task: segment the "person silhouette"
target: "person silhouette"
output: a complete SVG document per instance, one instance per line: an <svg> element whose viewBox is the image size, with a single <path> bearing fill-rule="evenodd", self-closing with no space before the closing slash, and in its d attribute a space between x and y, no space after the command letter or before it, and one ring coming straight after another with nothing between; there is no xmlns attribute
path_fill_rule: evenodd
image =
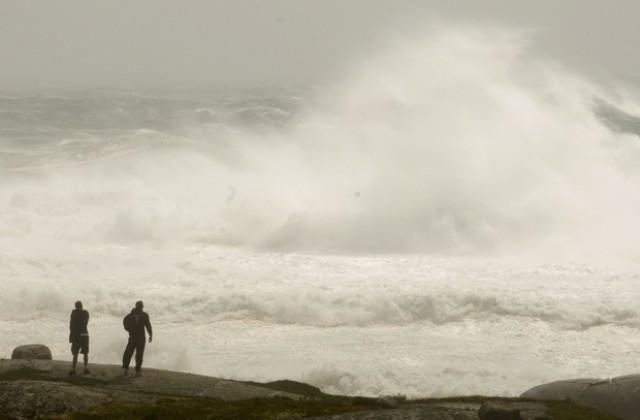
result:
<svg viewBox="0 0 640 420"><path fill-rule="evenodd" d="M129 314L124 317L123 324L125 330L129 332L129 339L123 355L123 362L122 367L124 376L128 375L128 371L132 355L135 350L135 369L137 377L142 376L141 370L146 341L145 329L149 335L148 343L151 343L153 336L149 315L142 310L144 306L142 301L137 301L134 307Z"/></svg>
<svg viewBox="0 0 640 420"><path fill-rule="evenodd" d="M75 304L75 309L71 311L69 327L70 331L69 337L69 341L71 344L71 352L73 356L72 363L72 367L68 375L73 377L76 373L76 368L78 356L79 353L83 354L84 362L84 372L85 376L91 372L87 369L88 362L89 344L89 336L87 327L89 319L89 312L83 309L82 301L77 301Z"/></svg>

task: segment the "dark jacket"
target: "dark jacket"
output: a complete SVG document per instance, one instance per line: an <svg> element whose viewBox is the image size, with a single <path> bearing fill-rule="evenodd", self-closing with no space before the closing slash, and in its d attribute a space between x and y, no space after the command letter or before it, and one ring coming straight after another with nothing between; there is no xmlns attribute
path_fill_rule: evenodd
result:
<svg viewBox="0 0 640 420"><path fill-rule="evenodd" d="M79 337L84 334L88 334L88 330L87 327L89 319L89 314L87 310L79 309L74 309L71 313L70 317L70 321L69 325L70 331L69 341L71 342Z"/></svg>
<svg viewBox="0 0 640 420"><path fill-rule="evenodd" d="M145 327L148 332L150 337L152 337L152 327L150 322L149 315L145 312L139 309L133 308L131 312L123 319L123 324L125 329L129 332L130 336L141 337L145 337Z"/></svg>

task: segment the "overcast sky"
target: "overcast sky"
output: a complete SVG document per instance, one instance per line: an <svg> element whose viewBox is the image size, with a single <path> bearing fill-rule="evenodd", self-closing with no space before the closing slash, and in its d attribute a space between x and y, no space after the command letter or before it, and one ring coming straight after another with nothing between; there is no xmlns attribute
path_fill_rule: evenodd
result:
<svg viewBox="0 0 640 420"><path fill-rule="evenodd" d="M0 86L54 84L88 85L101 84L199 85L260 84L312 84L330 80L363 55L372 53L389 39L408 30L440 21L478 21L540 30L534 40L534 48L584 72L599 77L638 77L640 73L640 0L268 0L0 0Z"/></svg>

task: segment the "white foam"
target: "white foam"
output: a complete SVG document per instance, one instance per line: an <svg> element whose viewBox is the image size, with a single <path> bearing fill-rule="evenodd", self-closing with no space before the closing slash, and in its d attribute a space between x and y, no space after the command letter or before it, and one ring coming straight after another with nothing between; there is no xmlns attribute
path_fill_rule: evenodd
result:
<svg viewBox="0 0 640 420"><path fill-rule="evenodd" d="M104 248L73 258L34 259L35 264L25 258L2 259L3 272L10 274L1 299L3 342L0 351L7 358L14 346L28 342L43 342L51 347L55 358L68 358L68 314L75 300L81 299L91 313L92 361L118 364L127 338L120 321L137 299L143 299L154 325L155 341L147 348L146 366L249 380L275 380L285 378L310 382L329 392L371 395L402 393L413 396L435 396L485 393L511 396L539 383L565 377L612 376L632 372L635 366L636 330L640 320L637 308L639 268L636 264L594 265L561 263L551 264L487 258L440 258L421 256L329 256L286 254L259 254L202 247L182 251L137 247Z"/></svg>

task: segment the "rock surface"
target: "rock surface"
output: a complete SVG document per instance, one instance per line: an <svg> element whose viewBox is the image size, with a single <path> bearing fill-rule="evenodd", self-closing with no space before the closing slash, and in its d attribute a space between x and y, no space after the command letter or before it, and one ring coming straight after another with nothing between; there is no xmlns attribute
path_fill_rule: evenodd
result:
<svg viewBox="0 0 640 420"><path fill-rule="evenodd" d="M30 344L28 345L23 345L15 348L12 353L11 359L27 359L52 360L52 355L50 350L47 346L40 344Z"/></svg>
<svg viewBox="0 0 640 420"><path fill-rule="evenodd" d="M560 381L537 386L526 391L520 396L523 398L563 400L569 400L583 406L606 412L625 420L640 420L640 375L627 375L606 380L592 379L580 379Z"/></svg>
<svg viewBox="0 0 640 420"><path fill-rule="evenodd" d="M553 420L550 416L546 414L546 406L543 404L530 402L494 401L487 401L483 403L478 412L478 416L480 420Z"/></svg>
<svg viewBox="0 0 640 420"><path fill-rule="evenodd" d="M25 380L0 382L0 419L31 419L47 414L61 413L67 411L84 410L108 401L137 401L154 402L158 396L171 395L196 396L205 396L228 400L237 400L264 397L285 397L295 400L303 399L301 395L273 390L266 388L228 380L191 374L151 369L143 369L143 377L122 376L122 369L118 365L90 364L91 374L79 377L83 379L104 381L102 385L88 388L57 382L33 380ZM34 369L51 378L66 378L70 367L70 363L61 361L30 359L0 360L0 374L26 368Z"/></svg>
<svg viewBox="0 0 640 420"><path fill-rule="evenodd" d="M480 420L480 404L461 402L442 402L440 403L418 404L411 404L392 409L373 411L366 411L323 417L309 418L305 420L426 420ZM490 417L487 419L498 420L516 419L527 420L551 420L545 413L546 406L541 403L509 402L499 403L504 410L503 412L517 412L519 417Z"/></svg>
<svg viewBox="0 0 640 420"><path fill-rule="evenodd" d="M521 414L521 410L508 404L496 401L487 401L482 404L479 410L478 415L481 420L522 420Z"/></svg>
<svg viewBox="0 0 640 420"><path fill-rule="evenodd" d="M400 408L371 411L364 411L331 416L306 418L306 420L478 420L478 414L479 404L461 403L442 403L438 404L411 404Z"/></svg>
<svg viewBox="0 0 640 420"><path fill-rule="evenodd" d="M180 395L189 396L202 396L213 397L226 400L236 400L252 398L281 396L290 398L295 400L300 399L300 395L279 391L275 391L265 388L234 381L199 375L161 370L151 369L143 369L143 377L136 377L131 374L127 376L122 376L122 370L118 365L96 364L89 364L91 374L84 377L106 381L105 389L111 392L122 391ZM66 377L70 367L70 362L37 360L0 360L0 372L6 372L23 368L32 368L46 373L52 377Z"/></svg>
<svg viewBox="0 0 640 420"><path fill-rule="evenodd" d="M83 410L110 400L108 393L93 391L63 383L55 382L29 381L15 381L13 382L0 382L0 406L1 418L6 415L13 419L24 419L36 418L44 413L61 413L69 411Z"/></svg>
<svg viewBox="0 0 640 420"><path fill-rule="evenodd" d="M255 398L283 397L293 400L308 400L318 389L300 384L278 388L297 392L276 391L260 384L246 383L193 374L143 368L143 377L124 376L119 365L89 364L91 374L68 377L70 362L65 361L30 359L0 360L0 372L6 379L0 382L0 419L33 419L45 415L87 409L111 401L138 401L151 404L167 396L203 396L226 400L245 400ZM544 402L502 401L490 400L492 404L485 404L483 411L479 402L429 401L404 404L391 397L383 409L380 400L368 399L373 402L371 410L317 418L339 420L370 420L377 419L402 420L406 419L439 420L517 419L528 420L548 419ZM616 415L624 419L639 419L636 413L640 413L640 374L607 381L584 380L563 381L534 388L523 394L523 398L550 399L572 399L580 404ZM30 368L12 377L10 373L24 368Z"/></svg>

